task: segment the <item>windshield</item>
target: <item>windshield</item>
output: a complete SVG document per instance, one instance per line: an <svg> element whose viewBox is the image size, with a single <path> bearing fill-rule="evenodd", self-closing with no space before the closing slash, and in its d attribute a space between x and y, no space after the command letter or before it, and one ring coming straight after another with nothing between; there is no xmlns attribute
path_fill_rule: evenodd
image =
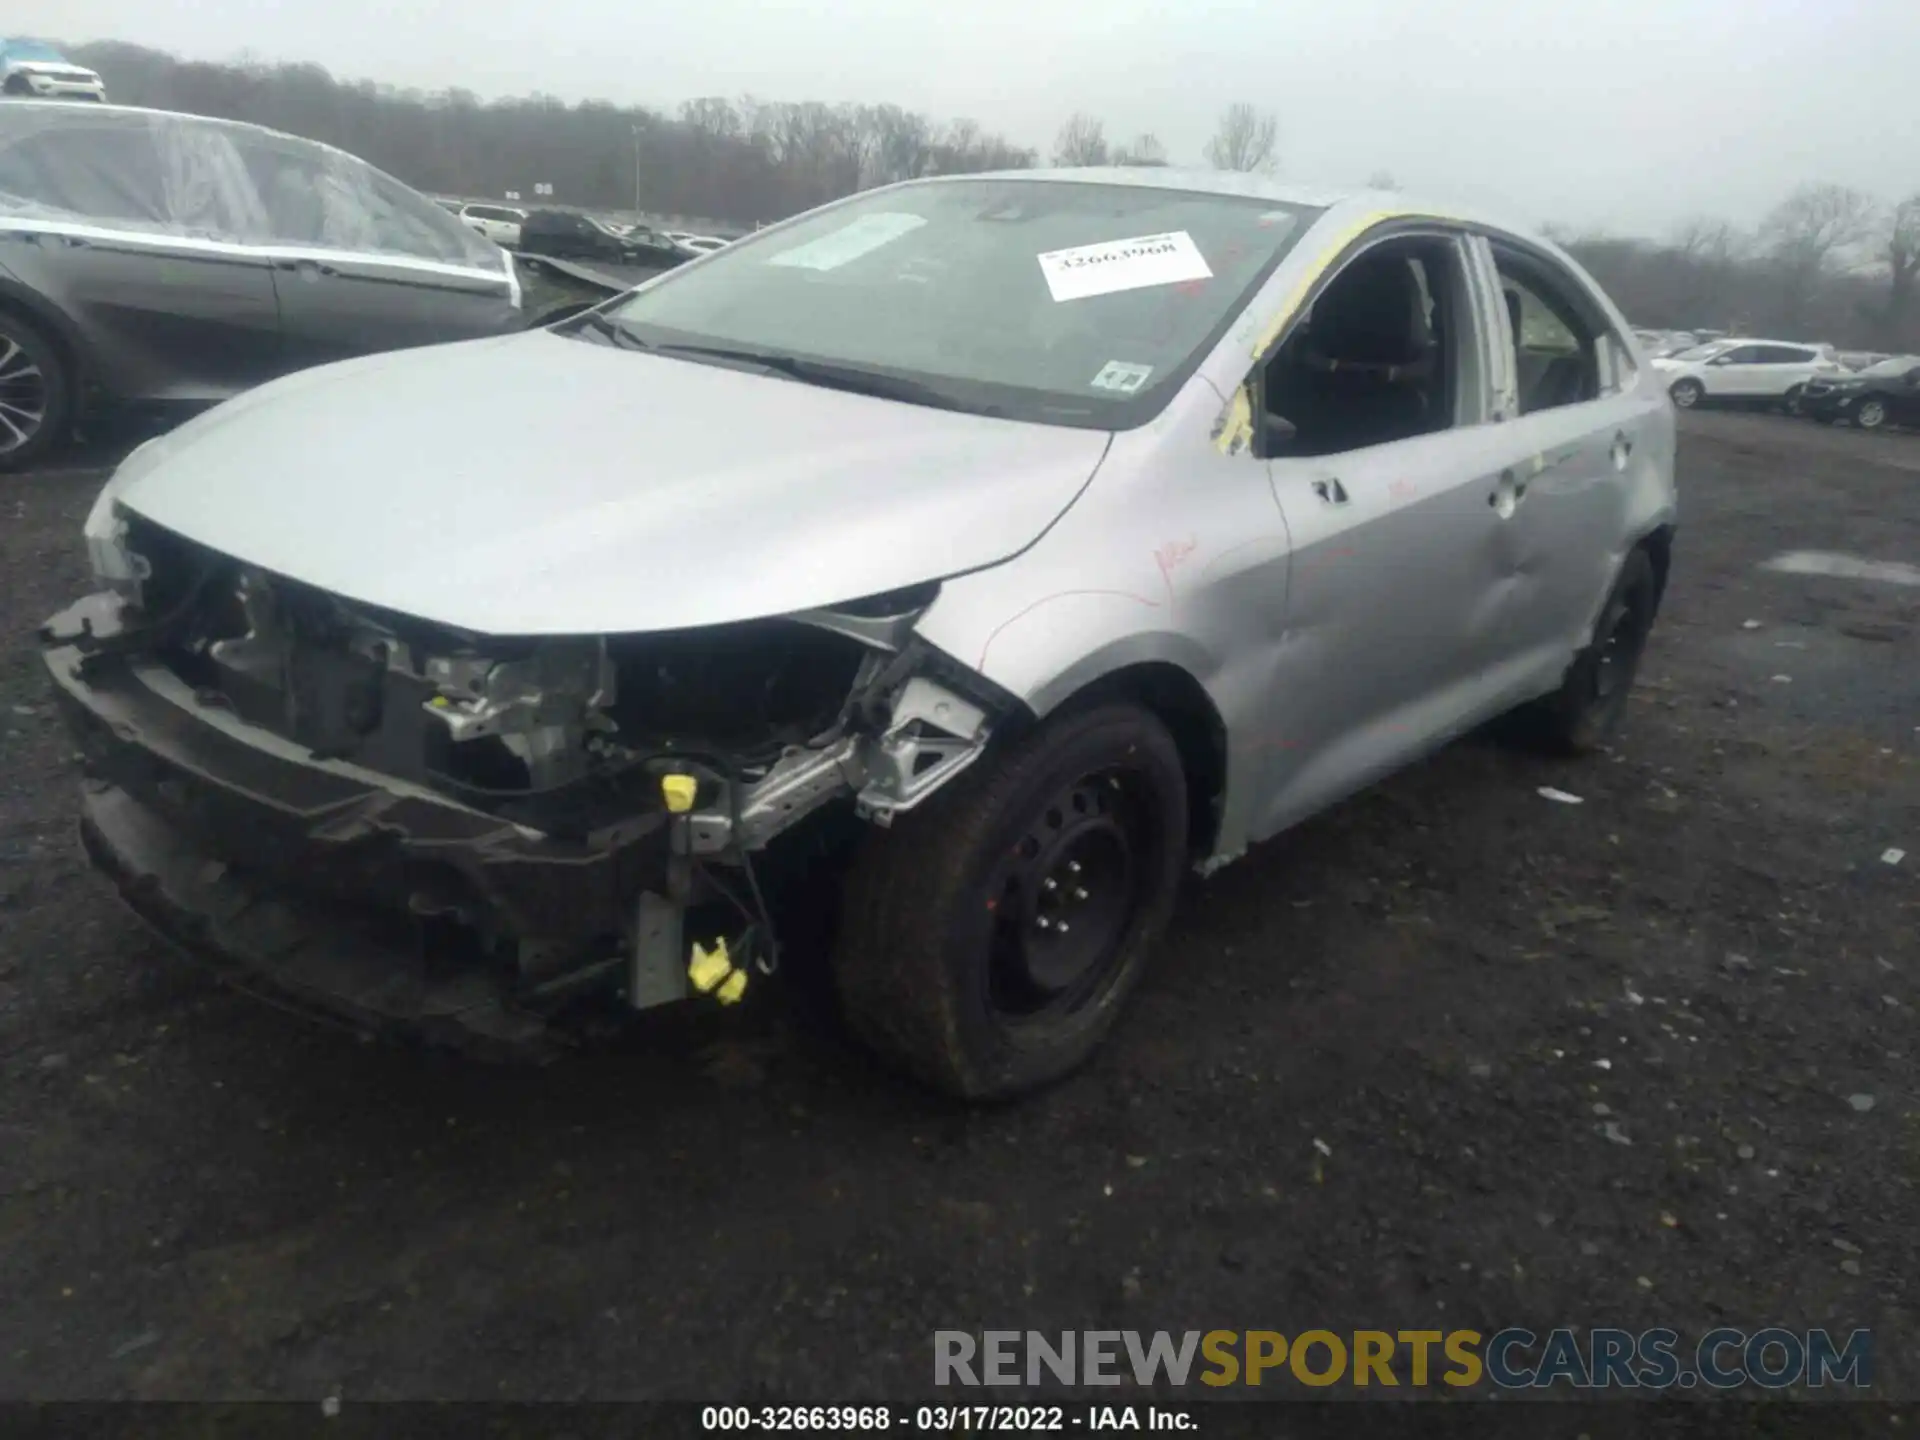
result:
<svg viewBox="0 0 1920 1440"><path fill-rule="evenodd" d="M932 403L1048 423L1129 429L1160 411L1318 212L1269 200L1116 184L1002 178L923 182L872 193L813 214L783 229L742 239L605 312L650 343L716 346L815 361L915 382Z"/></svg>
<svg viewBox="0 0 1920 1440"><path fill-rule="evenodd" d="M64 56L52 46L40 42L16 41L0 46L0 53L8 60L67 63Z"/></svg>
<svg viewBox="0 0 1920 1440"><path fill-rule="evenodd" d="M1695 361L1707 359L1730 348L1728 342L1708 342L1681 351L1669 358L1684 361Z"/></svg>

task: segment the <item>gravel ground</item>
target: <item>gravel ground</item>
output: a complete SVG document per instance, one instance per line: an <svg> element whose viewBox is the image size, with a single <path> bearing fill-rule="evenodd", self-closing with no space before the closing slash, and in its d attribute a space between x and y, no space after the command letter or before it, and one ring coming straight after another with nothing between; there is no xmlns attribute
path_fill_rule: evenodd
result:
<svg viewBox="0 0 1920 1440"><path fill-rule="evenodd" d="M78 528L102 472L75 468L0 483L0 1396L51 1398L925 1398L935 1328L1552 1328L1872 1327L1881 1396L1920 1395L1914 1006L1920 1005L1920 588L1765 572L1760 562L1791 548L1920 560L1920 437L1832 431L1782 418L1686 416L1674 584L1617 754L1562 764L1469 740L1193 887L1153 978L1097 1063L1027 1104L969 1113L892 1081L775 989L743 1015L663 1015L623 1048L533 1074L355 1042L215 988L145 935L84 863L75 838L73 761L39 685L29 628L84 586ZM1541 798L1543 784L1583 796L1578 807Z"/></svg>

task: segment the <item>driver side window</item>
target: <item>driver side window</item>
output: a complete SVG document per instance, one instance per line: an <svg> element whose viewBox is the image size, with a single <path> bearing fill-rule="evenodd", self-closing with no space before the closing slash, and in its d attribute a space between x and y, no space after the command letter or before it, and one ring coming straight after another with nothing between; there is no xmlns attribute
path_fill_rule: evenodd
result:
<svg viewBox="0 0 1920 1440"><path fill-rule="evenodd" d="M1269 456L1327 456L1441 431L1479 419L1479 406L1462 400L1478 396L1481 381L1476 364L1464 268L1457 240L1435 236L1413 236L1382 241L1348 262L1322 290L1263 368L1260 378L1262 453Z"/></svg>

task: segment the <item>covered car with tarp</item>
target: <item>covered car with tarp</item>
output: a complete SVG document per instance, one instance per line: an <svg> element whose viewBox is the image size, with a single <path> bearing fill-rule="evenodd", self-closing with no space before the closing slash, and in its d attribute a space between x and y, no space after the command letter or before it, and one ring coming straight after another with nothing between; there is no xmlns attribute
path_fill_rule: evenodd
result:
<svg viewBox="0 0 1920 1440"><path fill-rule="evenodd" d="M523 326L519 280L509 255L405 184L342 150L248 124L162 111L28 101L0 106L0 468L17 468L57 443L76 414L93 405L210 404L289 371L379 351L496 334Z"/></svg>

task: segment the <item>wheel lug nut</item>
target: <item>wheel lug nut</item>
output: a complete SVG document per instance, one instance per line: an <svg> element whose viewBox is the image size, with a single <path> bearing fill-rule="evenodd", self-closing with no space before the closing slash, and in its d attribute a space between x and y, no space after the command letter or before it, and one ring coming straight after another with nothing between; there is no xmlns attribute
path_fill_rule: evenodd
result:
<svg viewBox="0 0 1920 1440"><path fill-rule="evenodd" d="M1074 899L1085 901L1088 897L1088 891L1082 887L1075 887L1073 893Z"/></svg>
<svg viewBox="0 0 1920 1440"><path fill-rule="evenodd" d="M1070 927L1066 921L1060 921L1057 927L1060 933L1067 933Z"/></svg>
<svg viewBox="0 0 1920 1440"><path fill-rule="evenodd" d="M1048 877L1043 880L1043 889L1050 891L1056 890L1058 888L1056 879Z"/></svg>
<svg viewBox="0 0 1920 1440"><path fill-rule="evenodd" d="M1081 867L1079 863L1070 861L1068 864L1068 869L1070 873L1076 874L1080 873Z"/></svg>
<svg viewBox="0 0 1920 1440"><path fill-rule="evenodd" d="M1046 916L1041 916L1036 919L1036 928L1045 929L1051 928L1052 923Z"/></svg>

